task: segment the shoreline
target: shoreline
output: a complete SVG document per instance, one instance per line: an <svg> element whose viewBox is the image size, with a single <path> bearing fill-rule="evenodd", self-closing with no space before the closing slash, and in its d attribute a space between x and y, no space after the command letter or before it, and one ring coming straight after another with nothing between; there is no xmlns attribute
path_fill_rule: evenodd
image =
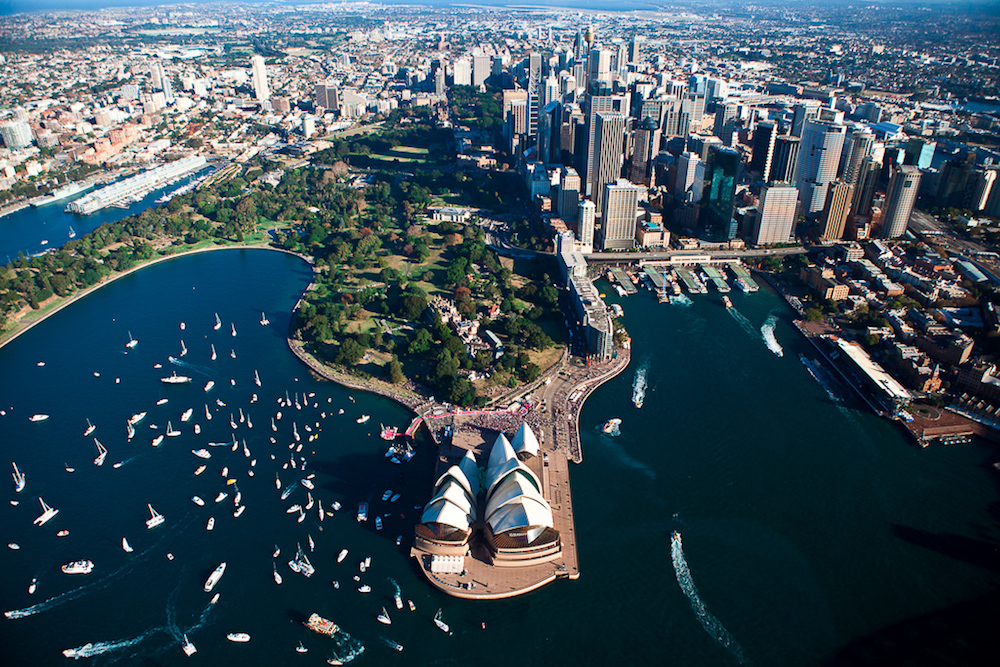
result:
<svg viewBox="0 0 1000 667"><path fill-rule="evenodd" d="M153 259L124 271L108 276L92 286L78 290L56 306L33 321L23 326L15 325L9 336L0 337L0 349L16 339L23 334L61 310L125 276L157 264L182 257L202 253L227 250L253 250L257 249L280 252L293 255L312 265L313 263L310 259L298 253L281 248L273 247L269 245L249 245L243 244L201 248L185 250Z"/></svg>

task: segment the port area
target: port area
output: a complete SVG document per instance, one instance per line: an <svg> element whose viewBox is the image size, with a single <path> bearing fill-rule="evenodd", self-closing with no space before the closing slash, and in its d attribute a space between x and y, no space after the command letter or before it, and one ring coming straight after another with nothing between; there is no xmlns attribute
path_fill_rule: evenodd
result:
<svg viewBox="0 0 1000 667"><path fill-rule="evenodd" d="M560 553L552 560L523 566L497 566L492 559L481 524L476 526L465 558L463 572L455 574L431 573L428 553L412 548L410 554L416 559L421 570L432 585L448 595L468 599L502 599L527 593L561 578L574 580L580 576L569 470L570 463L581 463L583 458L579 434L579 417L583 404L593 391L625 370L630 362L630 349L617 347L614 358L604 362L588 361L578 357L568 357L549 381L532 390L533 406L526 415L456 414L449 416L452 437L435 437L439 447L434 480L438 479L452 465L458 464L469 449L474 452L478 461L485 462L500 430L510 436L522 421L529 423L539 439L539 455L524 461L542 482L542 494L552 508L553 528L560 534ZM447 425L435 420L432 436L446 429Z"/></svg>

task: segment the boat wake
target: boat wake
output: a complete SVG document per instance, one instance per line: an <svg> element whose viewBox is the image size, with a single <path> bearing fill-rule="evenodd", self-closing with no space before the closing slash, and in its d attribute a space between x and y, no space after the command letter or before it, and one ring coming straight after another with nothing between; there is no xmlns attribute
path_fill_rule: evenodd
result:
<svg viewBox="0 0 1000 667"><path fill-rule="evenodd" d="M761 337L758 331L751 322L734 307L732 308L727 308L726 311L740 326L744 331L754 339L758 339Z"/></svg>
<svg viewBox="0 0 1000 667"><path fill-rule="evenodd" d="M642 472L651 479L655 479L656 475L655 471L647 465L636 459L629 454L620 446L611 441L605 441L609 443L609 447L620 461L627 466ZM605 430L605 434L615 436L620 434L617 424L613 424L613 430L609 432ZM611 420L615 422L621 420Z"/></svg>
<svg viewBox="0 0 1000 667"><path fill-rule="evenodd" d="M812 360L800 353L800 360L810 375L821 387L840 412L847 416L851 421L855 421L854 415L845 402L842 396L837 390L837 380L829 374L827 370L817 361Z"/></svg>
<svg viewBox="0 0 1000 667"><path fill-rule="evenodd" d="M770 313L765 322L761 327L761 334L767 348L779 357L783 357L783 349L776 339L774 331L777 320L776 314Z"/></svg>
<svg viewBox="0 0 1000 667"><path fill-rule="evenodd" d="M344 630L340 629L331 637L337 646L329 658L339 662L332 662L329 664L347 664L363 654L365 651L365 647L359 640L355 639Z"/></svg>
<svg viewBox="0 0 1000 667"><path fill-rule="evenodd" d="M73 659L89 658L136 645L148 637L153 632L148 632L136 638L92 643L66 651Z"/></svg>
<svg viewBox="0 0 1000 667"><path fill-rule="evenodd" d="M211 369L207 367L184 361L178 358L169 355L168 360L171 364L182 367L203 375L207 377L211 375Z"/></svg>
<svg viewBox="0 0 1000 667"><path fill-rule="evenodd" d="M675 305L684 307L688 307L693 305L693 301L688 295L680 294L682 295L673 296L669 297L669 301L671 305Z"/></svg>
<svg viewBox="0 0 1000 667"><path fill-rule="evenodd" d="M55 596L37 604L21 609L3 612L5 617L11 619L20 619L50 610L94 592L105 589L134 570L140 561L155 550L160 549L162 544L172 533L164 532L160 540L138 554L138 556L103 578ZM183 523L181 530L189 523L190 519Z"/></svg>
<svg viewBox="0 0 1000 667"><path fill-rule="evenodd" d="M676 578L680 587L689 601L692 609L704 630L719 643L731 652L740 664L749 664L741 647L736 640L724 627L719 620L710 613L699 595L694 583L683 552L680 532L674 531L671 540L671 556Z"/></svg>
<svg viewBox="0 0 1000 667"><path fill-rule="evenodd" d="M637 408L641 408L643 404L645 396L647 384L647 375L649 366L648 362L644 362L636 371L632 387L632 401Z"/></svg>

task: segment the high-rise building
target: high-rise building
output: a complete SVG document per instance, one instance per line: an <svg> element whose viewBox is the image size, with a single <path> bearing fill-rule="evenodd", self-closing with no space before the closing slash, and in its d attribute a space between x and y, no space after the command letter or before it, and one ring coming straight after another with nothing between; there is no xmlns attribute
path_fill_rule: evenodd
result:
<svg viewBox="0 0 1000 667"><path fill-rule="evenodd" d="M4 145L9 149L14 150L30 146L32 142L32 132L28 122L21 120L15 120L0 125L0 137L2 137Z"/></svg>
<svg viewBox="0 0 1000 667"><path fill-rule="evenodd" d="M646 117L640 122L635 131L635 139L629 171L629 180L634 183L640 183L647 186L651 186L652 168L653 162L659 152L660 138L660 132L656 122L652 117Z"/></svg>
<svg viewBox="0 0 1000 667"><path fill-rule="evenodd" d="M472 86L472 63L466 58L465 58L454 61L454 70L453 81L454 85L459 85Z"/></svg>
<svg viewBox="0 0 1000 667"><path fill-rule="evenodd" d="M977 172L972 183L973 187L973 192L970 203L970 210L977 212L986 210L991 194L997 187L998 168L995 167Z"/></svg>
<svg viewBox="0 0 1000 667"><path fill-rule="evenodd" d="M561 105L558 101L551 101L545 107L541 115L538 134L538 159L545 164L559 162L561 157L561 143L560 126L562 114Z"/></svg>
<svg viewBox="0 0 1000 667"><path fill-rule="evenodd" d="M326 109L335 110L339 109L339 92L337 86L324 84L317 84L314 90L314 106ZM443 71L443 68L438 71Z"/></svg>
<svg viewBox="0 0 1000 667"><path fill-rule="evenodd" d="M882 238L900 238L905 232L916 201L921 177L921 173L917 167L912 165L904 165L895 169L890 179L883 211L882 232Z"/></svg>
<svg viewBox="0 0 1000 667"><path fill-rule="evenodd" d="M733 221L733 212L735 204L735 190L741 164L740 153L729 147L713 146L710 152L705 171L706 189L705 225L706 231L712 237L726 239L734 239L736 230Z"/></svg>
<svg viewBox="0 0 1000 667"><path fill-rule="evenodd" d="M256 55L251 58L252 82L255 98L259 102L263 102L269 99L270 95L268 84L265 60L261 55Z"/></svg>
<svg viewBox="0 0 1000 667"><path fill-rule="evenodd" d="M592 49L589 54L588 71L588 83L591 84L598 81L610 82L612 69L612 51L601 49Z"/></svg>
<svg viewBox="0 0 1000 667"><path fill-rule="evenodd" d="M757 212L748 240L755 245L764 245L788 242L793 233L797 207L798 191L791 183L773 183L761 188L760 199Z"/></svg>
<svg viewBox="0 0 1000 667"><path fill-rule="evenodd" d="M484 84L491 74L492 58L488 55L474 55L472 65L472 85L477 87Z"/></svg>
<svg viewBox="0 0 1000 667"><path fill-rule="evenodd" d="M443 67L439 67L434 74L434 86L435 94L439 96L445 94L446 88L446 84L445 71Z"/></svg>
<svg viewBox="0 0 1000 667"><path fill-rule="evenodd" d="M821 238L825 241L832 241L842 239L848 216L851 211L851 204L853 199L854 187L851 183L843 181L833 181L828 188L827 197L820 220Z"/></svg>
<svg viewBox="0 0 1000 667"><path fill-rule="evenodd" d="M579 211L579 202L581 191L581 180L577 171L571 167L563 167L560 176L560 186L557 206L560 217L565 221L571 222L577 219Z"/></svg>
<svg viewBox="0 0 1000 667"><path fill-rule="evenodd" d="M634 35L629 44L629 62L633 64L641 64L642 60L642 43L645 38L639 35Z"/></svg>
<svg viewBox="0 0 1000 667"><path fill-rule="evenodd" d="M678 116L677 133L683 136L700 131L705 105L705 98L703 94L688 93L682 100Z"/></svg>
<svg viewBox="0 0 1000 667"><path fill-rule="evenodd" d="M583 170L584 186L586 190L584 194L591 197L595 195L592 186L594 181L597 162L596 136L597 130L597 115L601 113L616 112L626 112L626 97L618 95L589 95L588 100L586 116L587 134L587 149L584 157Z"/></svg>
<svg viewBox="0 0 1000 667"><path fill-rule="evenodd" d="M777 129L775 123L771 121L763 121L758 123L754 132L753 141L752 156L748 168L749 172L766 181L771 172L771 168L777 136Z"/></svg>
<svg viewBox="0 0 1000 667"><path fill-rule="evenodd" d="M739 105L733 103L729 103L717 107L713 127L713 135L719 138L725 146L732 146L738 118L739 109Z"/></svg>
<svg viewBox="0 0 1000 667"><path fill-rule="evenodd" d="M676 171L673 194L676 199L685 203L698 204L701 200L704 187L705 164L695 152L684 152L677 158Z"/></svg>
<svg viewBox="0 0 1000 667"><path fill-rule="evenodd" d="M825 201L828 184L836 178L846 129L843 125L827 121L811 120L806 122L803 130L795 176L795 183L799 190L803 213L809 215L821 210Z"/></svg>
<svg viewBox="0 0 1000 667"><path fill-rule="evenodd" d="M798 161L799 150L801 142L800 138L788 135L782 135L775 138L774 154L772 160L770 174L763 180L779 182L792 182Z"/></svg>
<svg viewBox="0 0 1000 667"><path fill-rule="evenodd" d="M614 183L621 177L624 155L624 144L627 116L619 112L598 113L596 120L597 124L595 138L596 163L593 173L592 192L599 217L603 215L603 205L604 185L608 183Z"/></svg>
<svg viewBox="0 0 1000 667"><path fill-rule="evenodd" d="M579 243L583 246L582 252L592 252L594 241L596 214L596 207L592 201L585 199L580 201L578 212L578 222L577 226Z"/></svg>
<svg viewBox="0 0 1000 667"><path fill-rule="evenodd" d="M528 79L526 88L528 104L528 135L534 137L537 133L539 118L541 112L544 107L541 99L542 75L542 59L540 53L532 51L528 58Z"/></svg>
<svg viewBox="0 0 1000 667"><path fill-rule="evenodd" d="M793 118L791 132L793 136L801 137L807 121L817 119L820 112L820 102L813 100L807 100L793 106Z"/></svg>
<svg viewBox="0 0 1000 667"><path fill-rule="evenodd" d="M918 137L914 137L908 140L904 158L904 164L916 166L921 169L930 168L936 148L936 141L928 140Z"/></svg>
<svg viewBox="0 0 1000 667"><path fill-rule="evenodd" d="M851 134L850 141L845 143L844 152L843 181L856 186L862 160L870 154L874 145L874 134L866 128L864 130L856 131Z"/></svg>
<svg viewBox="0 0 1000 667"><path fill-rule="evenodd" d="M631 183L624 179L619 179L614 182L604 183L602 187L602 199L605 203L603 212L601 216L602 226L602 249L632 248L635 246L635 237L639 195L643 191L642 187Z"/></svg>
<svg viewBox="0 0 1000 667"><path fill-rule="evenodd" d="M879 175L882 167L881 163L872 156L866 156L859 165L851 209L853 216L868 216L870 213L876 185L879 179Z"/></svg>

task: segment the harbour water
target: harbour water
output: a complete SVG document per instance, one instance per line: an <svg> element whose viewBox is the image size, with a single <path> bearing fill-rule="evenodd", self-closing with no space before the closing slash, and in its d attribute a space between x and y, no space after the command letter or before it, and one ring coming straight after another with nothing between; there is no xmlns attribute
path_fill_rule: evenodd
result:
<svg viewBox="0 0 1000 667"><path fill-rule="evenodd" d="M426 584L407 557L410 534L432 484L433 452L426 442L403 467L387 462L377 425L405 425L410 415L395 403L312 379L283 343L290 309L310 279L309 267L295 257L260 250L207 253L167 262L125 277L57 314L0 350L0 423L5 461L16 461L28 480L16 497L9 477L0 511L2 542L20 544L18 551L0 547L0 608L27 612L19 619L0 618L5 665L64 665L61 650L93 644L92 664L187 664L179 640L185 632L208 664L322 664L335 643L301 627L312 611L332 620L367 648L358 664L507 664L513 652L528 665L678 664L682 665L821 664L863 639L880 646L880 632L993 595L998 583L995 451L984 443L919 450L896 425L872 416L827 377L823 387L798 359L813 352L789 323L789 312L773 293L731 294L737 313L728 313L713 292L687 306L658 304L648 291L621 300L633 345L633 366L592 395L580 416L584 463L571 468L581 579L556 583L521 598L482 603L447 598ZM313 496L327 508L339 500L344 509L320 523L314 507L301 524L284 508L307 499L301 486L283 503L278 490L315 471ZM320 438L305 445L306 473L280 467L289 458L293 420L305 444L307 423ZM252 457L207 443L230 441L239 409L253 418L252 430L237 421L236 438L246 441ZM932 626L975 647L977 627L966 621ZM317 571L307 580L287 567L299 542ZM214 607L201 585L222 560L228 563ZM353 518L361 499L387 524L382 532ZM31 525L40 495L60 513L42 528ZM90 575L63 575L58 566L80 558L95 561ZM233 492L219 473L227 465L247 511L233 519ZM635 370L647 368L643 408L632 405ZM288 394L316 393L301 410L276 404ZM391 577L418 610L395 610ZM127 444L125 420L136 411L149 412ZM94 467L94 435L110 450L104 467ZM174 370L195 380L189 385L167 386L159 380ZM183 434L150 447L169 419ZM166 517L163 525L147 531L147 502ZM617 438L602 433L599 426L614 416L623 419ZM431 621L438 607L454 634L446 636ZM225 635L249 632L249 644L232 644ZM402 493L396 504L380 501L385 488ZM203 446L213 454L207 462L190 454ZM191 406L196 417L181 425L180 413ZM189 353L172 365L182 338ZM136 550L126 555L119 545L124 535ZM35 412L52 415L44 423L27 421ZM373 566L361 574L357 563L368 555ZM375 620L384 605L393 624ZM385 645L386 638L405 646L400 654ZM300 640L310 649L303 657L293 651ZM84 438L87 417L99 428ZM270 419L279 409L278 431L270 431ZM129 331L140 343L127 350ZM284 580L273 582L272 563ZM213 331L216 311L224 325Z"/></svg>
<svg viewBox="0 0 1000 667"><path fill-rule="evenodd" d="M98 188L93 188L77 195L39 208L27 207L0 218L0 263L4 264L17 258L19 253L29 256L60 247L70 240L71 229L80 238L105 223L117 222L128 216L137 214L150 207L165 193L174 191L190 180L189 176L163 188L153 190L139 201L129 204L126 208L108 207L86 216L64 212L67 203L91 193Z"/></svg>

